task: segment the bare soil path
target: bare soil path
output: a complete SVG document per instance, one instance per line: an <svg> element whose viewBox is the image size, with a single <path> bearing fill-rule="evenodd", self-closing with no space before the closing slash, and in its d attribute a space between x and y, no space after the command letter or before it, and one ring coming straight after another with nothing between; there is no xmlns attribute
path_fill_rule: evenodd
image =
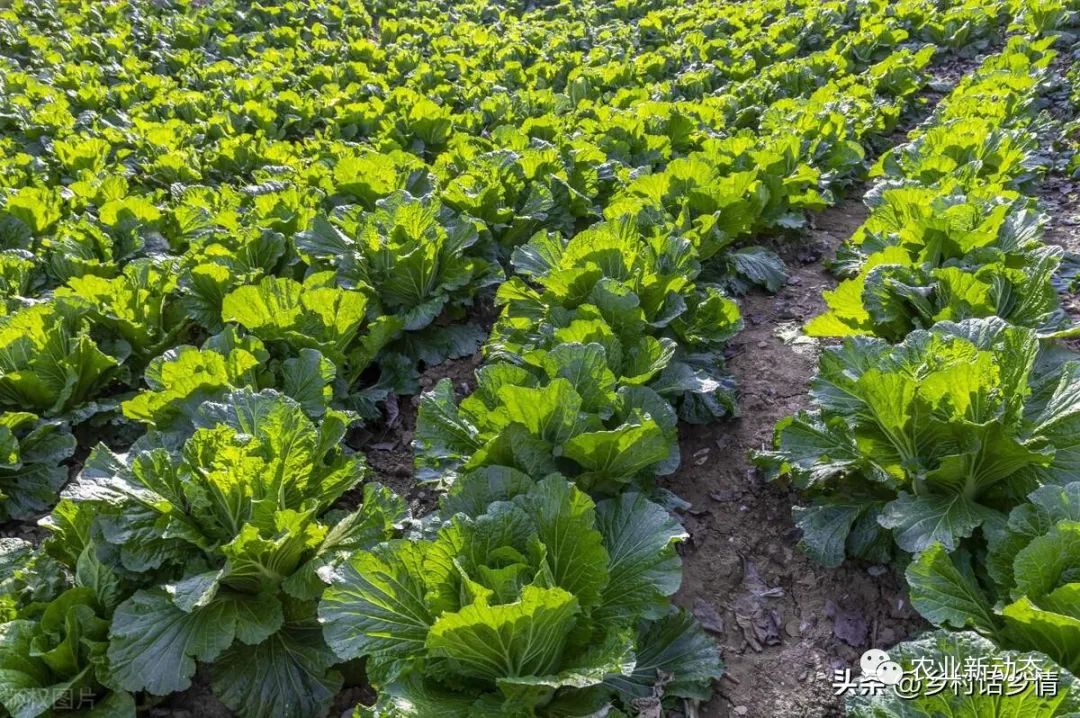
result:
<svg viewBox="0 0 1080 718"><path fill-rule="evenodd" d="M837 570L823 567L801 553L790 507L798 502L798 494L781 482L764 483L750 462L749 451L769 446L775 422L806 405L809 381L815 371L818 348L808 340L797 338L797 327L824 308L821 293L836 283L818 260L833 256L838 245L861 224L867 214L856 188L848 200L814 217L814 228L799 250L807 264L785 255L791 277L779 294L751 293L740 301L746 327L733 341L729 366L738 381L740 418L712 426L684 427L680 439L684 467L664 485L693 504L682 516L691 537L684 555L684 582L676 602L695 612L716 638L728 669L713 698L698 714L703 718L723 718L730 716L815 718L842 714L831 686L832 669L852 667L866 648L888 646L915 634L925 625L908 604L902 583L891 568L847 563Z"/></svg>

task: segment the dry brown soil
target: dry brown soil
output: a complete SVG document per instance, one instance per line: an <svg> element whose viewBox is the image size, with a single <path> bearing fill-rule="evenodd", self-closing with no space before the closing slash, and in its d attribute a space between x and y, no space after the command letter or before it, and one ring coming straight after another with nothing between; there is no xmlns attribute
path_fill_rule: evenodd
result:
<svg viewBox="0 0 1080 718"><path fill-rule="evenodd" d="M797 327L824 308L820 294L837 283L818 261L802 264L797 257L785 257L791 275L788 284L776 295L755 292L740 300L746 327L733 341L729 366L738 383L740 418L717 425L685 427L680 437L683 466L665 485L693 505L682 517L691 538L684 553L684 582L676 602L693 611L715 636L728 669L712 701L697 710L701 718L744 716L768 718L812 718L842 714L831 687L832 670L856 665L861 652L871 646L886 647L918 632L925 626L908 604L902 584L891 568L847 563L839 569L826 569L805 556L797 547L798 535L790 511L800 498L783 482L765 483L748 459L751 451L770 446L773 426L781 418L807 406L807 388L815 368L819 345L797 334ZM804 257L832 257L836 248L866 217L866 208L853 198L814 217L814 227L801 250Z"/></svg>

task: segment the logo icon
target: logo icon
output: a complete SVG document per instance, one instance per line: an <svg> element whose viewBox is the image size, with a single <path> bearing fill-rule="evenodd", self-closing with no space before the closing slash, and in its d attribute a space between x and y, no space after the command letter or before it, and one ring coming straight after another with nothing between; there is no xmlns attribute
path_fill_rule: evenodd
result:
<svg viewBox="0 0 1080 718"><path fill-rule="evenodd" d="M877 649L871 649L861 654L860 663L863 680L875 680L887 686L894 686L899 684L904 674L903 668L897 663L892 661L884 650Z"/></svg>

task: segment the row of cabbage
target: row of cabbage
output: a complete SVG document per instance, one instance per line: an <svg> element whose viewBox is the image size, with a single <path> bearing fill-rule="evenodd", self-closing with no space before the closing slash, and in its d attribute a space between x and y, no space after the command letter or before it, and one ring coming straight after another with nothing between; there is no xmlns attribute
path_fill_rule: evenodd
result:
<svg viewBox="0 0 1080 718"><path fill-rule="evenodd" d="M85 6L16 3L8 27L21 69L4 72L8 156L3 216L6 317L0 329L0 397L13 438L63 434L63 421L115 430L117 409L144 382L164 391L161 355L180 345L199 345L234 324L267 342L275 360L264 364L257 386L281 386L288 380L330 393L338 405L371 419L390 393L415 393L418 367L473 352L483 333L463 316L482 288L501 282L508 254L539 231L564 237L595 220L633 218L643 232L683 235L704 260L763 229L800 226L802 210L822 207L863 162L857 138L889 131L930 52L895 48L913 33L935 38L937 23L959 24L963 40L992 37L1005 6L952 6L940 13L919 2L886 8L845 3L818 5L781 22L767 3L746 10L745 29L770 27L753 79L738 79L726 93L698 98L669 78L682 64L628 78L608 108L572 89L569 75L554 89L517 88L511 116L459 112L443 118L454 142L436 151L412 138L394 147L397 124L369 131L358 145L320 125L300 126L246 170L235 167L187 182L155 180L149 162L162 158L164 147L145 144L144 132L167 144L264 143L275 133L237 119L250 83L221 72L205 76L211 58L241 53L227 41L237 33L267 44L284 31L256 12L219 31L222 3L142 16L125 4ZM245 68L267 78L261 98L282 96L282 67L295 74L288 86L305 87L333 109L337 92L384 95L390 87L332 83L317 72L338 52L357 53L358 40L320 44L269 71L262 55ZM700 366L667 372L671 391L686 394L682 417L702 422L731 409L729 382ZM186 50L201 59L162 70L130 49L123 19L159 44L187 46L189 24L203 28L205 45ZM52 471L30 480L6 477L4 516L23 519L45 508L63 475ZM731 283L731 270L773 287L782 279L773 257L746 247L713 262L718 286ZM179 357L196 375L174 391L179 399L200 385L235 384L239 379L190 355ZM166 429L175 410L136 403L125 408L127 417ZM547 52L560 66L601 64L613 41L603 39L584 62L580 52ZM103 66L128 61L130 76L74 80L68 73L89 73L94 56ZM66 21L61 54L28 31L30 18L51 32ZM380 56L366 61L397 83L409 62ZM463 73L449 52L436 46L428 60L441 62L436 79ZM28 450L14 470L64 457L58 437L55 454ZM333 7L292 7L318 37L321 17ZM589 22L556 20L548 33L577 36ZM371 24L347 14L334 22L348 37ZM459 84L443 82L460 93L488 79L479 67ZM706 27L717 37L739 38L730 18ZM654 46L638 24L625 53ZM719 39L699 51L721 67ZM425 38L410 15L399 32ZM410 43L379 45L412 56ZM489 61L497 69L518 61L499 55ZM201 132L184 143L178 127ZM179 101L194 94L201 100L195 109ZM180 165L198 166L190 148ZM297 375L298 351L311 350ZM393 116L379 101L379 117Z"/></svg>
<svg viewBox="0 0 1080 718"><path fill-rule="evenodd" d="M311 602L321 587L315 572L355 550L401 534L404 517L401 501L373 486L366 491L364 508L342 518L325 510L364 477L359 463L334 449L349 418L325 407L330 395L324 354L302 346L275 371L266 344L229 326L199 350L184 346L152 362L145 390L123 404L126 416L145 421L152 430L121 458L103 447L96 449L46 525L52 532L47 551L19 574L12 595L47 594L45 577L60 574L52 559L73 570L75 584L47 604L19 611L40 620L17 620L6 625L8 657L35 655L34 643L50 647L34 660L8 666L40 683L37 693L20 684L8 694L9 711L33 716L70 694L75 686L129 711L132 690L164 695L188 686L197 660L212 664L213 688L227 704L244 713L312 715L323 710L343 678L330 667L340 661L321 641ZM587 497L575 489L559 500L574 502L583 516L576 529L587 543L630 541L632 535L592 526L601 519L616 521L649 541L628 556L593 545L591 590L558 573L560 588L547 593L563 599L564 620L578 622L577 607L597 614L596 631L603 630L611 655L577 655L583 645L549 647L563 660L590 672L597 685L572 701L607 702L615 688L598 684L635 666L618 690L629 698L647 691L655 677L650 659L690 638L707 660L669 689L672 695L705 696L708 679L716 674L715 649L685 614L671 614L663 623L637 628L638 617L663 614L664 598L678 585L678 563L672 549L682 530L660 507L635 494L599 503L595 519ZM657 288L661 296L679 290L697 270L691 246L672 240L671 273ZM556 687L586 680L574 673L519 704L544 703L548 712L559 710L550 698ZM706 297L723 310L722 334L734 328L734 304L714 291ZM658 439L669 456L673 415L662 439L650 419L644 433L654 456ZM405 625L395 625L385 642L398 651L415 646ZM228 391L233 386L282 388L297 404L271 392ZM514 675L540 672L542 664L526 663L503 669ZM582 620L575 640L589 646L597 636ZM436 603L416 618L444 615L450 607ZM353 649L335 637L330 644L345 658ZM667 337L659 346L661 361L676 345ZM45 613L64 618L64 628L51 628ZM68 661L54 665L44 653L64 653ZM93 624L78 633L65 624L68 620ZM448 575L442 590L453 593L459 579ZM557 528L540 523L533 527L543 536ZM610 407L592 406L597 415L609 418ZM640 372L646 381L657 369L646 364ZM242 446L244 460L223 457ZM491 554L505 562L511 546ZM634 662L629 659L636 642L643 646ZM251 296L238 305L251 308L259 300ZM169 526L187 525L183 539ZM319 426L306 421L303 414L322 418ZM636 233L622 238L641 248ZM278 319L284 311L278 306L266 314ZM585 436L583 456L595 451ZM403 541L409 552L424 544ZM149 460L165 472L147 471ZM398 690L386 685L387 701ZM368 678L378 676L369 660ZM568 506L555 505L555 518ZM475 512L489 502L476 500Z"/></svg>
<svg viewBox="0 0 1080 718"><path fill-rule="evenodd" d="M26 519L50 505L64 476L55 466L75 449L61 422L112 422L118 407L144 381L168 394L169 377L192 374L171 391L176 404L197 388L246 384L250 379L186 349L162 362L162 353L179 345L201 343L234 323L284 349L264 358L254 386L276 386L296 397L300 384L370 418L390 391L414 393L416 366L473 351L482 334L474 327L456 323L479 290L503 279L498 246L512 247L540 227L564 227L599 216L599 205L630 172L650 168L612 136L555 145L542 139L555 131L529 129L533 118L583 123L565 92L544 91L545 104L519 97L509 117L456 114L442 124L454 128L454 147L434 153L410 140L391 148L394 124L372 132L368 145L351 143L351 133L302 125L257 158L247 171L230 165L188 187L176 177L156 178L150 162L162 160L164 147L148 142L143 134L187 148L178 164L193 168L216 143L262 146L278 133L235 119L242 106L285 94L282 68L296 75L289 81L334 109L338 93L378 98L405 79L414 50L383 26L380 51L364 61L371 22L345 8L291 7L319 38L324 20L346 35L342 42L318 44L286 62L269 50L244 67L267 81L257 96L230 74L204 68L245 58L229 41L236 34L272 47L292 32L256 11L219 38L213 18L228 14L222 5L140 16L124 4L87 7L72 3L14 6L7 19L14 61L29 69L4 72L8 156L3 214L5 298L2 394L8 435L24 444L4 482L4 517ZM161 71L131 49L126 23L166 45L187 45L191 28L203 28L198 59ZM649 145L655 162L669 158L671 141L661 113L651 112L653 128L633 117L634 144ZM177 410L164 395L153 406L136 399L124 409L127 417L166 429ZM827 13L802 37L787 23L772 32L781 41L820 43L816 28L844 28L843 16ZM557 20L523 28L548 32L528 46L538 53L549 34L582 35L587 25ZM524 62L521 49L489 59L459 93L487 79L485 68ZM441 30L406 15L399 30L405 38L438 36ZM385 85L368 88L347 80L368 66L385 76ZM91 62L131 67L114 78L89 77ZM355 56L337 81L321 76L329 61ZM441 50L430 57L443 64L436 77L453 77L461 68ZM551 53L549 63L582 62L582 53ZM573 220L555 219L555 189L563 212L578 206ZM479 48L493 39L487 32L465 38ZM44 40L67 40L60 55ZM639 81L653 93L654 77L644 73ZM681 132L693 133L693 124L680 115ZM182 97L200 100L196 109L183 104ZM566 111L548 117L559 101ZM595 104L579 98L585 114ZM183 141L185 129L203 131ZM212 129L229 121L229 132Z"/></svg>
<svg viewBox="0 0 1080 718"><path fill-rule="evenodd" d="M298 195L297 189L254 192L252 212L241 211L230 185L190 187L219 211L183 205L162 212L145 197L124 196L129 179L149 176L145 166L120 149L109 151L124 161L111 176L98 161L67 176L47 163L60 157L64 142L109 143L89 131L63 139L42 134L39 122L30 117L19 127L38 144L33 184L6 197L5 226L13 235L4 256L9 263L10 317L5 323L3 394L6 406L45 415L46 427L24 412L6 417L13 434L27 440L26 460L13 463L16 471L57 458L32 448L38 437L58 434L54 419L108 421L127 388L138 386L143 376L156 387L162 351L219 332L232 321L270 342L290 344L286 361L296 359L296 349L309 349L306 372L293 382L330 390L339 401L367 415L390 390L413 392L416 361L431 363L472 349L478 334L466 327L444 324L482 287L502 278L490 250L469 251L499 223L483 211L458 213L434 200L415 200L402 193L404 178L373 193L366 204L331 194L326 201L338 206L335 225L326 217L280 211L281 194ZM22 519L46 507L63 475L54 471L28 480L10 476L6 515ZM240 380L215 366L204 368L190 352L180 359L195 375L175 392L179 400L195 386L228 384ZM761 180L735 172L736 189L750 188L759 205L767 193L775 211L787 216L780 179L773 177L769 194ZM849 59L832 49L806 61L819 72L802 82L812 88ZM126 416L165 428L173 411L136 402L126 407ZM159 240L175 245L165 226L192 226L204 240L180 245L183 254L169 254ZM786 152L771 153L778 172L804 177L813 170ZM84 258L67 240L88 232L107 257ZM259 385L281 385L297 372L274 363L260 375ZM800 85L769 80L758 95L797 92ZM855 55L875 46L875 37L895 32L873 28L860 43L851 43ZM164 252L145 259L111 255L119 246ZM794 60L779 78L807 76L805 66ZM11 95L13 105L43 91L34 85ZM730 160L748 164L745 142L740 142ZM363 376L377 358L385 377ZM712 401L702 402L719 414L728 398ZM315 305L334 306L333 316L320 314ZM65 195L65 206L56 210L52 195ZM32 159L26 152L14 155L14 164ZM33 301L41 290L49 290L49 301ZM63 184L42 188L55 174ZM553 167L536 170L550 181ZM71 452L72 441L52 443ZM348 160L331 165L339 174ZM388 155L367 153L374 162ZM18 88L16 73L7 80ZM427 173L424 184L437 182ZM61 105L60 97L45 104Z"/></svg>
<svg viewBox="0 0 1080 718"><path fill-rule="evenodd" d="M184 690L202 663L217 696L240 715L319 715L362 668L380 691L379 715L483 714L584 715L652 693L660 670L677 669L666 695L703 698L719 667L711 640L666 600L679 584L677 523L646 495L654 477L676 467L676 417L700 421L731 411L730 386L717 368L721 344L738 326L737 309L723 291L742 281L780 282L772 258L758 249L729 250L764 229L794 227L862 169L865 144L888 134L920 85L931 51L908 43L913 36L971 48L994 37L1010 9L1002 3L807 3L785 20L790 4L555 8L543 12L488 5L358 7L351 3L287 3L236 14L231 3L15 3L1 14L7 47L3 226L7 313L0 328L7 517L30 517L52 505L77 442L104 436L115 450L99 444L43 525L50 533L41 550L5 538L0 701L13 716L42 716L84 697L97 710L131 715L136 698ZM458 406L447 384L424 400L418 429L419 475L449 489L437 514L419 520L388 490L367 483L363 460L342 444L348 428L393 392L413 393L417 368L473 351L480 334L459 320L483 286L502 282L506 259L522 278L500 284L502 310L475 391ZM751 36L753 53L724 60L736 40ZM671 27L699 33L675 42Z"/></svg>
<svg viewBox="0 0 1080 718"><path fill-rule="evenodd" d="M958 85L909 141L883 155L873 171L880 179L866 197L870 217L838 251L833 270L842 278L838 288L824 295L829 310L806 325L809 335L846 338L823 352L811 390L813 409L785 419L776 426L776 448L757 457L772 472L789 476L810 502L794 511L808 554L832 567L849 558L905 564L912 605L932 624L976 633L936 633L900 647L896 654L909 667L918 662L985 658L1037 666L1060 682L1057 692L1018 682L1003 695L928 690L914 705L891 692L851 699L851 715L1011 711L1019 705L1032 716L1070 715L1080 703L1072 675L1080 669L1080 492L1077 457L1080 357L1057 340L1074 332L1051 282L1064 252L1041 241L1045 220L1030 194L1047 168L1047 139L1057 134L1038 102L1048 84L1062 79L1048 70L1055 53L1050 39L1014 39Z"/></svg>
<svg viewBox="0 0 1080 718"><path fill-rule="evenodd" d="M678 466L677 403L664 393L663 375L637 359L669 352L677 358L706 327L723 328L730 323L714 320L692 334L685 331L688 314L667 322L663 300L672 286L700 276L698 268L671 262L675 277L663 274L664 258L692 253L692 244L675 251L681 238L650 233L627 220L599 224L567 240L540 233L513 254L518 275L498 289L503 310L485 347L486 364L477 371L477 388L458 402L448 379L421 400L415 448L421 476L447 485L447 494L422 537L357 553L341 570L326 573L331 583L318 608L328 642L342 658L364 657L380 699L371 711L377 715L425 715L441 709L455 715L589 715L610 710L612 696L623 707L647 697L702 698L719 669L714 648L684 612L672 609L665 598L678 586L675 555L658 550L682 539L682 532L661 506L649 501L653 480ZM569 576L568 562L557 559L546 567L526 557L524 546L501 529L485 567L471 548L472 536L515 521L538 526L540 536L554 536L539 517L575 515L594 508L604 524L596 540L608 549L609 583L600 590L578 570ZM531 655L552 673L520 683L521 653L532 646L519 633L559 635ZM452 562L470 587L450 604L457 613L446 614L442 585ZM602 555L565 540L540 552L549 558L559 552ZM559 495L562 509L542 509L535 493ZM583 609L576 625L561 608L572 605ZM667 580L653 570L659 561L671 561ZM831 94L841 107L850 100L834 85ZM635 610L611 609L612 602L635 602ZM874 127L852 111L847 121ZM491 631L491 620L504 621L507 628ZM515 580L504 584L508 560ZM396 641L398 632L415 637L411 642ZM451 644L455 661L443 664ZM620 505L625 506L619 519L610 518ZM587 509L573 509L575 495Z"/></svg>

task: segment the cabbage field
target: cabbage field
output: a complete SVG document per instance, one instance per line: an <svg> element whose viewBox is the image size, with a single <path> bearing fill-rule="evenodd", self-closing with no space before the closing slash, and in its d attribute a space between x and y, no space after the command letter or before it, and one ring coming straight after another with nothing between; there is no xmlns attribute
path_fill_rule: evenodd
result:
<svg viewBox="0 0 1080 718"><path fill-rule="evenodd" d="M0 717L174 718L825 718L1064 718L1080 716L1080 405L1080 69L1079 0L0 0ZM905 695L879 664L906 676L928 666L959 666L964 675Z"/></svg>

